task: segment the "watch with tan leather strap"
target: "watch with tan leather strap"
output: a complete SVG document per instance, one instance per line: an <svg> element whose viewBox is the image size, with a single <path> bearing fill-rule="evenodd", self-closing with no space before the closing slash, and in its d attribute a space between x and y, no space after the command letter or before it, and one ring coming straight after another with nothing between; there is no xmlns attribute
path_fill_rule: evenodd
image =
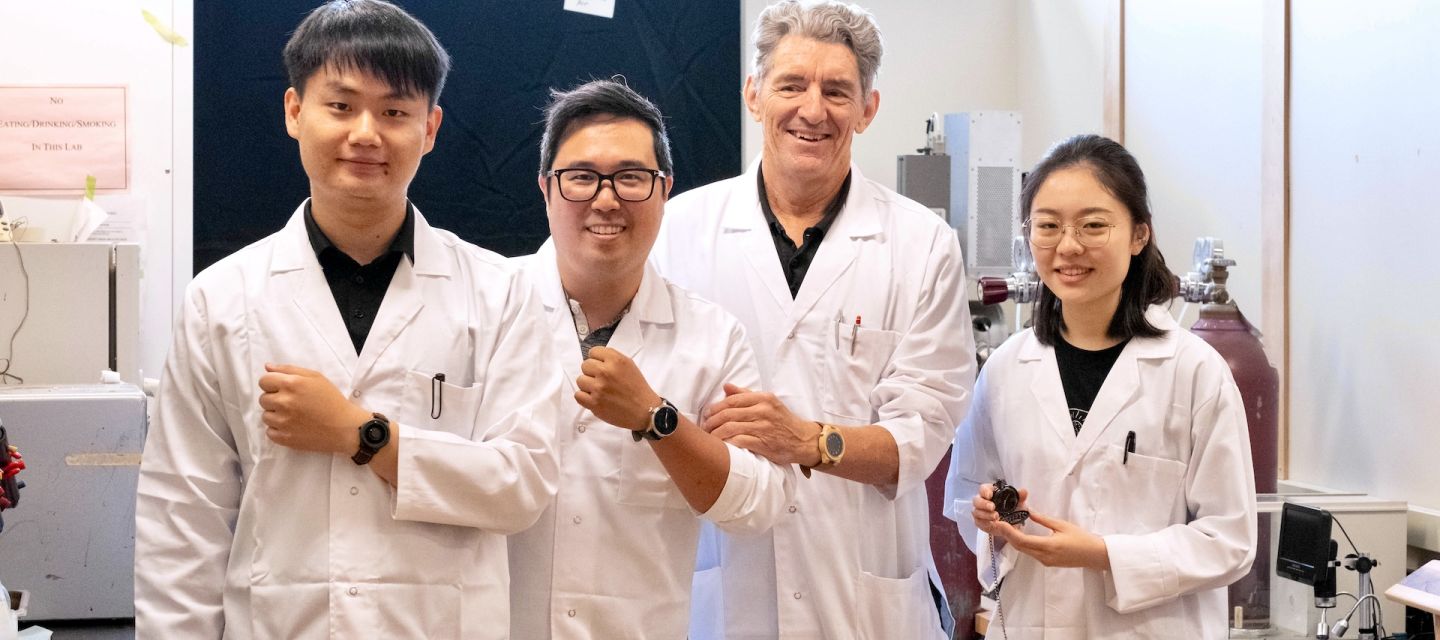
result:
<svg viewBox="0 0 1440 640"><path fill-rule="evenodd" d="M820 461L815 467L826 467L838 464L844 456L845 450L845 444L844 437L836 426L824 423L815 422L820 428L820 432L817 438L817 445ZM800 465L802 473L806 478L811 477L811 467Z"/></svg>

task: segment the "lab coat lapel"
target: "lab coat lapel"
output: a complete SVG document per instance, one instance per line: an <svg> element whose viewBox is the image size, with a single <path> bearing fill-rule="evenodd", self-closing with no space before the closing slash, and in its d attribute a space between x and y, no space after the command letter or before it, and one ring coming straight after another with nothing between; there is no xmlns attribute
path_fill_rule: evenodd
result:
<svg viewBox="0 0 1440 640"><path fill-rule="evenodd" d="M359 357L352 384L364 378L382 355L401 334L405 326L411 322L424 305L422 290L428 284L418 277L410 260L402 258L397 267Z"/></svg>
<svg viewBox="0 0 1440 640"><path fill-rule="evenodd" d="M291 304L295 305L306 319L314 332L328 348L342 369L347 372L353 370L357 357L347 329L308 237L303 217L306 204L302 203L283 230L276 238L270 266L271 286L288 289ZM324 369L318 362L305 365L320 370Z"/></svg>
<svg viewBox="0 0 1440 640"><path fill-rule="evenodd" d="M414 212L414 257L401 259L392 278L375 320L363 346L355 372L354 381L362 380L391 345L398 339L406 326L410 324L425 305L424 289L440 284L437 279L449 280L453 262L449 258L450 252L445 245L454 243L432 229L417 208Z"/></svg>
<svg viewBox="0 0 1440 640"><path fill-rule="evenodd" d="M744 256L748 271L747 276L768 294L768 298L777 316L783 314L793 303L773 240L760 205L755 181L759 163L754 163L737 189L735 199L749 206L727 208L720 232L737 244L737 251Z"/></svg>
<svg viewBox="0 0 1440 640"><path fill-rule="evenodd" d="M539 291L556 354L560 359L568 391L572 394L578 390L576 382L580 375L581 353L573 319L559 276L552 240L547 240L537 253L526 259L534 261L528 272L535 274L534 281Z"/></svg>
<svg viewBox="0 0 1440 640"><path fill-rule="evenodd" d="M1068 469L1073 469L1109 428L1123 408L1130 403L1139 388L1139 380L1136 341L1132 340L1123 350L1106 377L1093 402L1078 436L1073 439L1067 464Z"/></svg>
<svg viewBox="0 0 1440 640"><path fill-rule="evenodd" d="M878 208L873 206L874 196L859 169L851 165L851 186L844 206L822 241L787 317L786 330L793 331L807 313L816 307L821 299L852 266L856 259L862 243L873 241L881 234L881 221L876 218Z"/></svg>
<svg viewBox="0 0 1440 640"><path fill-rule="evenodd" d="M669 298L669 291L664 281L654 267L647 260L641 284L630 306L630 310L620 323L610 341L609 346L626 355L638 364L646 341L645 336L654 324L667 325L674 323L673 306Z"/></svg>
<svg viewBox="0 0 1440 640"><path fill-rule="evenodd" d="M1025 342L1021 347L1019 359L1031 370L1031 392L1040 413L1053 434L1068 448L1076 437L1069 414L1069 408L1064 393L1053 348L1045 347L1034 337L1033 332L1025 335Z"/></svg>
<svg viewBox="0 0 1440 640"><path fill-rule="evenodd" d="M1173 358L1177 351L1179 326L1163 307L1150 306L1145 315L1152 325L1164 331L1165 335L1155 338L1133 338L1122 351L1105 380L1095 399L1078 436L1071 444L1067 472L1074 469L1113 424L1121 411L1135 400L1140 390L1140 368L1142 360ZM1056 388L1060 390L1056 369ZM1113 437L1105 440L1115 442Z"/></svg>

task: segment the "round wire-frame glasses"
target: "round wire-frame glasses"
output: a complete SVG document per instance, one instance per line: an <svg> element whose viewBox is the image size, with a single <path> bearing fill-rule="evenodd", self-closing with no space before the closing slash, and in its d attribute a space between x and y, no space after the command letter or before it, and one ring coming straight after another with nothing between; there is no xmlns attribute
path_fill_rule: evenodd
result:
<svg viewBox="0 0 1440 640"><path fill-rule="evenodd" d="M616 197L620 200L630 202L641 202L649 199L653 194L656 181L668 175L663 171L653 169L635 168L622 169L609 174L604 174L590 169L576 168L550 170L546 175L555 178L561 195L565 200L575 202L588 202L596 197L605 181L609 181Z"/></svg>
<svg viewBox="0 0 1440 640"><path fill-rule="evenodd" d="M1031 244L1042 249L1050 249L1059 245L1067 228L1072 229L1076 241L1086 248L1099 248L1107 245L1112 229L1118 226L1100 218L1082 218L1072 225L1065 225L1053 218L1032 218L1024 222L1024 232Z"/></svg>

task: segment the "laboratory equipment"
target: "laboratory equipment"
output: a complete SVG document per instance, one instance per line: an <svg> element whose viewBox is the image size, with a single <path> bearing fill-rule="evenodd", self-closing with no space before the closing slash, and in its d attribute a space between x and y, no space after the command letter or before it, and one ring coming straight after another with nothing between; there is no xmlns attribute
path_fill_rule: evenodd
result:
<svg viewBox="0 0 1440 640"><path fill-rule="evenodd" d="M126 383L141 384L139 368L140 332L140 246L135 244L88 243L18 243L0 245L0 340L6 340L15 332L14 353L7 353L8 343L0 343L0 358L10 357L9 372L29 385L85 384L99 381L102 370L115 370Z"/></svg>
<svg viewBox="0 0 1440 640"><path fill-rule="evenodd" d="M119 383L106 385L0 386L0 417L11 439L24 445L28 487L24 488L25 508L7 512L5 534L0 539L0 566L6 586L30 592L28 618L34 621L133 618L133 566L136 488L139 460L146 429L146 397L138 387Z"/></svg>
<svg viewBox="0 0 1440 640"><path fill-rule="evenodd" d="M1012 273L1011 238L1020 232L1019 214L1021 118L1017 111L974 111L931 116L926 123L926 144L917 153L897 156L897 192L931 209L955 229L965 262L967 295L979 362L1010 335L1010 326L1000 306L985 307L973 292L973 284L979 277ZM970 629L981 597L975 575L976 560L943 512L944 487L949 465L948 451L926 483L930 504L930 537L932 553L958 628Z"/></svg>

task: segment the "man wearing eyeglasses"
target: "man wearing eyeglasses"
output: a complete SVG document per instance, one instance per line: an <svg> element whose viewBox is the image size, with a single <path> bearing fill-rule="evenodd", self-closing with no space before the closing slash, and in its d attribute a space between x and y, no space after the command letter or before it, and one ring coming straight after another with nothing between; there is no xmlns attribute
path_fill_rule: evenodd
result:
<svg viewBox="0 0 1440 640"><path fill-rule="evenodd" d="M521 638L680 638L686 635L692 579L702 518L730 533L742 535L768 530L788 503L794 472L717 438L696 426L703 406L724 397L724 384L755 385L760 381L755 359L737 319L662 279L647 261L673 181L671 155L660 111L621 82L601 79L554 95L547 112L538 185L546 201L551 237L536 254L520 260L540 291L554 352L569 381L557 435L563 463L557 500L532 528L510 538L513 637Z"/></svg>

